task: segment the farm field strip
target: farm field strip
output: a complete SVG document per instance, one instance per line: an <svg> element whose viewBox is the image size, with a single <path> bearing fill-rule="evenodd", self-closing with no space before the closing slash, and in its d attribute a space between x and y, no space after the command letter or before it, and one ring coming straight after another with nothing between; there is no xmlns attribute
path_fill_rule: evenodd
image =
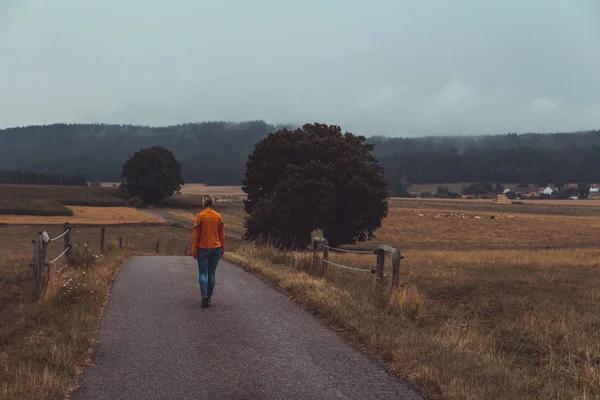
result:
<svg viewBox="0 0 600 400"><path fill-rule="evenodd" d="M528 205L552 205L557 206L590 207L600 207L600 199L561 200L539 199L541 200L521 199L523 200L515 200L516 203L520 203ZM419 199L411 198L393 197L392 201L410 201L433 202L466 203L464 204L473 203L482 203L493 204L491 199L460 199L458 198L454 199L450 198L446 199L442 198L425 198ZM513 204L513 206L517 206L520 204ZM510 205L505 206L510 208Z"/></svg>
<svg viewBox="0 0 600 400"><path fill-rule="evenodd" d="M404 208L413 208L426 209L430 208L457 211L465 210L485 212L529 214L534 215L588 216L600 216L600 201L596 200L567 200L569 201L553 200L528 200L510 205L499 204L495 204L490 200L437 199L392 198L389 203L391 208L397 207Z"/></svg>
<svg viewBox="0 0 600 400"><path fill-rule="evenodd" d="M187 184L182 187L181 192L183 194L200 194L202 195L207 194L211 194L216 196L223 195L230 195L245 196L245 194L242 190L240 186L212 186L201 184Z"/></svg>
<svg viewBox="0 0 600 400"><path fill-rule="evenodd" d="M118 189L110 188L63 186L23 185L0 185L0 215L8 214L19 215L67 216L72 213L64 204L76 206L117 207L127 207L127 201L121 197Z"/></svg>
<svg viewBox="0 0 600 400"><path fill-rule="evenodd" d="M66 206L73 212L73 216L43 216L21 215L0 215L0 224L43 225L50 225L68 222L74 225L109 225L122 224L165 223L165 220L133 208L123 207L97 207L75 206Z"/></svg>

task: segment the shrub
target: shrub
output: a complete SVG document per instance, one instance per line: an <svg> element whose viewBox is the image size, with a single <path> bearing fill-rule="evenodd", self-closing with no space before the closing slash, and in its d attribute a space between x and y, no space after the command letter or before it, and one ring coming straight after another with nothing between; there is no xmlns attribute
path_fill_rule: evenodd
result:
<svg viewBox="0 0 600 400"><path fill-rule="evenodd" d="M129 199L127 203L129 207L138 208L143 208L145 204L144 203L142 199L138 196L134 196Z"/></svg>

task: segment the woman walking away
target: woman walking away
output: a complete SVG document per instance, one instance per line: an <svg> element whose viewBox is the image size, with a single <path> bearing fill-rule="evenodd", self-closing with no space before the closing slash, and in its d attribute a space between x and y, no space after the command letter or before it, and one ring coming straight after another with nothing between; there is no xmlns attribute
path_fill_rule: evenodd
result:
<svg viewBox="0 0 600 400"><path fill-rule="evenodd" d="M215 277L217 265L221 257L225 254L224 229L224 221L220 214L213 210L214 198L212 195L206 195L203 200L203 204L204 210L196 216L193 233L192 256L198 261L199 279L202 297L202 307L207 309L211 304L211 299L216 281Z"/></svg>

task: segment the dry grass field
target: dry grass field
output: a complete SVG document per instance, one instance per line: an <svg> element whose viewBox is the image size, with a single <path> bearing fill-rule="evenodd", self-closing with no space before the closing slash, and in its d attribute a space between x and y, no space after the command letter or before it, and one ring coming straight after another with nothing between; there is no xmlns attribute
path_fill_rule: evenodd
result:
<svg viewBox="0 0 600 400"><path fill-rule="evenodd" d="M392 245L400 249L425 249L429 250L442 249L453 250L504 249L571 248L598 247L600 243L600 215L550 215L472 210L465 210L460 207L444 208L403 208L404 203L393 202L388 217L381 229L376 232L377 239L370 243L362 243L352 247L359 248L370 248L381 243Z"/></svg>
<svg viewBox="0 0 600 400"><path fill-rule="evenodd" d="M137 224L142 223L146 224L155 223L163 223L167 221L133 208L123 207L98 207L76 206L68 206L67 208L71 211L72 216L67 217L63 216L43 216L21 215L0 215L0 224L45 225L50 225L64 223L66 220L72 224L77 225L104 225L127 224Z"/></svg>
<svg viewBox="0 0 600 400"><path fill-rule="evenodd" d="M392 369L423 387L429 397L435 399L594 399L600 398L600 249L600 217L595 210L528 208L533 213L500 213L492 206L483 209L468 203L437 203L419 208L413 203L392 201L389 215L375 242L358 245L354 248L371 249L381 242L397 246L405 257L401 265L401 289L392 295L377 288L372 273L352 271L329 266L323 278L313 272L310 253L291 253L249 246L230 255L233 261L258 274L287 292L293 299L319 315L342 332L347 338L389 364ZM337 263L369 270L375 267L375 256L331 253L331 260ZM386 260L387 280L391 275L390 260Z"/></svg>
<svg viewBox="0 0 600 400"><path fill-rule="evenodd" d="M518 201L511 205L495 204L490 200L435 199L392 198L390 201L390 207L394 207L418 209L425 209L429 208L468 211L522 213L538 215L593 216L600 216L600 201L596 200L526 200Z"/></svg>
<svg viewBox="0 0 600 400"><path fill-rule="evenodd" d="M351 248L371 249L383 242L402 250L401 289L392 295L378 288L371 273L328 267L323 277L314 272L311 253L293 253L248 245L235 249L236 243L229 241L230 260L268 280L336 328L351 341L388 364L395 372L421 385L431 399L596 399L600 398L600 224L600 207L538 203L507 206L468 201L459 201L391 200L389 216L373 242L357 244ZM87 281L91 269L76 269L76 276L62 273L57 281L78 286L78 299L84 306L79 310L72 303L55 300L32 303L30 283L31 240L40 229L57 235L60 225L0 225L0 398L58 398L72 377L73 367L85 359L100 310L96 305L105 295L94 297L81 285L96 285L98 292L106 291L119 261L128 254L154 253L157 239L161 242L161 254L181 255L190 241L190 230L168 224L111 225L107 229L107 240L113 244L122 235L128 249L98 258L98 277ZM199 194L179 196L183 208L168 204L152 211L177 219L191 221L199 210ZM80 224L73 233L74 245L98 256L100 227ZM217 204L230 233L243 234L243 205L239 202ZM375 266L375 255L330 254L333 262L369 270ZM67 318L84 322L78 330L68 323ZM386 260L386 279L390 279L390 261ZM49 351L51 342L59 343L58 350ZM50 316L52 323L38 317L43 313ZM60 249L51 249L48 256L56 255Z"/></svg>
<svg viewBox="0 0 600 400"><path fill-rule="evenodd" d="M127 205L126 201L119 197L118 189L110 188L86 187L54 186L28 185L0 185L0 214L37 215L51 216L56 215L72 215L65 205L81 206L122 207Z"/></svg>
<svg viewBox="0 0 600 400"><path fill-rule="evenodd" d="M562 206L577 207L596 207L600 206L600 200L595 196L587 199L573 200L532 199L514 200L514 205L521 205L538 206L540 205L564 207ZM473 203L488 204L492 203L492 200L486 199L449 199L427 198L418 199L412 198L393 198L394 201L423 202L424 204L431 203L457 203L461 204L466 203Z"/></svg>
<svg viewBox="0 0 600 400"><path fill-rule="evenodd" d="M113 278L124 258L137 254L152 254L156 252L156 241L160 242L160 255L188 255L191 243L191 230L138 210L124 207L126 203L115 188L62 187L50 186L18 186L0 185L0 399L63 399L73 381L77 370L86 360L93 345L98 322ZM51 279L43 299L37 302L32 295L33 277L31 266L33 251L32 241L38 231L47 230L52 237L61 233L64 222L73 224L74 268L67 269L60 265L52 270ZM187 206L187 213L199 208L200 195L180 195L178 200ZM234 214L237 221L241 221L242 208L225 204L219 204L225 217L230 219ZM107 253L100 255L100 225L106 226ZM61 244L49 246L47 259L52 259L62 251ZM228 240L227 247L234 251L240 242ZM118 237L123 237L124 249L117 249Z"/></svg>
<svg viewBox="0 0 600 400"><path fill-rule="evenodd" d="M181 193L185 195L200 195L211 194L215 196L245 196L245 193L242 191L240 186L210 186L202 184L186 184L181 188Z"/></svg>
<svg viewBox="0 0 600 400"><path fill-rule="evenodd" d="M392 369L423 387L429 397L435 399L593 399L600 395L600 274L600 249L574 250L416 251L407 251L401 267L402 286L392 297L378 289L371 274L329 267L324 277L317 277L311 273L311 254L282 253L272 249L248 248L231 256L234 261L277 285L294 299L335 326L349 339L389 364ZM375 266L374 256L332 255L331 260L337 263L369 269Z"/></svg>
<svg viewBox="0 0 600 400"><path fill-rule="evenodd" d="M30 300L32 271L29 265L32 261L33 255L33 246L31 242L39 231L45 230L52 236L58 235L62 230L62 225L0 225L0 310L10 304L16 305L24 301ZM191 235L190 230L165 224L154 225L115 225L106 227L106 239L107 245L116 246L119 236L123 237L123 243L127 250L144 253L154 253L156 249L156 242L160 241L160 251L162 255L183 255L186 247L191 244ZM99 255L100 247L100 227L96 226L74 225L72 237L75 250L82 252L86 249L92 254ZM60 245L48 247L48 258L52 259L62 251Z"/></svg>
<svg viewBox="0 0 600 400"><path fill-rule="evenodd" d="M77 371L86 361L94 344L99 319L108 297L109 290L116 272L128 254L127 252L110 252L100 259L80 257L76 265L70 269L60 268L55 269L43 299L39 301L23 301L18 304L10 305L0 311L0 386L0 399L38 400L43 399L62 399L73 384ZM0 271L5 282L5 264Z"/></svg>
<svg viewBox="0 0 600 400"><path fill-rule="evenodd" d="M31 241L40 230L47 230L52 237L62 232L62 225L0 225L0 399L40 400L64 398L66 392L73 383L77 371L88 359L95 340L96 330L114 275L126 257L139 254L154 254L159 240L161 255L184 255L191 243L191 230L167 224L153 225L111 225L106 228L107 253L100 256L100 226L74 225L73 237L76 266L67 269L60 265L52 270L52 278L43 301L35 301L32 295L32 269L28 266L32 262L33 248ZM48 259L54 258L61 252L61 244L49 246ZM124 250L117 250L118 237L123 237ZM231 241L227 245L234 251L236 243Z"/></svg>

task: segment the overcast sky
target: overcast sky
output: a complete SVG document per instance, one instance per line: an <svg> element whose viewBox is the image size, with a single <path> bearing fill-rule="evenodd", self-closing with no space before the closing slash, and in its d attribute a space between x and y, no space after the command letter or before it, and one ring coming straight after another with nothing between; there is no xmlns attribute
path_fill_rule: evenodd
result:
<svg viewBox="0 0 600 400"><path fill-rule="evenodd" d="M319 122L342 125L343 129L367 135L416 136L432 134L462 134L520 132L551 132L600 128L600 3L596 0L386 0L52 0L0 0L0 127L59 122L102 122L162 125L209 120L263 119L272 123Z"/></svg>

